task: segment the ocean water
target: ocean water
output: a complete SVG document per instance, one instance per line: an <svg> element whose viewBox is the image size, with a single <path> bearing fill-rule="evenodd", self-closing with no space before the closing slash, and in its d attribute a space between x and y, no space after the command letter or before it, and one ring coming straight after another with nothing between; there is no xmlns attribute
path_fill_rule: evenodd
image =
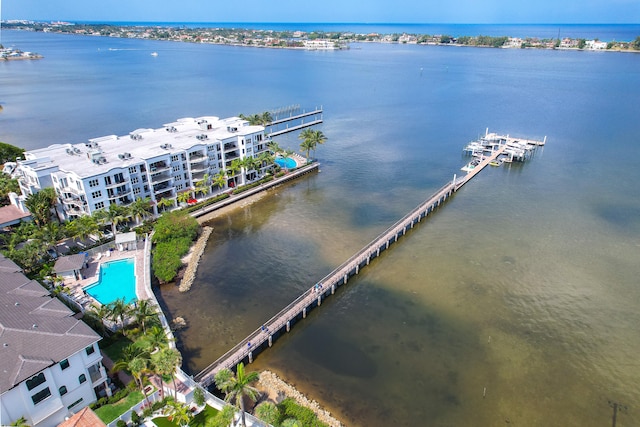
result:
<svg viewBox="0 0 640 427"><path fill-rule="evenodd" d="M169 285L156 290L169 315L186 317L188 328L178 333L187 371L198 372L436 190L466 163L460 149L486 130L548 140L528 163L484 170L429 219L423 222L254 361L250 369L272 369L352 426L555 425L599 426L612 424L613 403L624 405L617 425L640 425L640 333L640 286L640 191L637 186L640 131L636 107L640 82L640 55L623 53L514 50L363 44L338 52L274 50L12 32L3 32L3 43L44 54L45 60L0 63L0 141L31 148L158 126L184 116L248 114L288 105L323 106L325 123L319 127L330 139L316 150L322 172L277 188L257 201L210 221L214 229L191 291L182 295ZM277 137L279 145L298 150L297 134Z"/></svg>

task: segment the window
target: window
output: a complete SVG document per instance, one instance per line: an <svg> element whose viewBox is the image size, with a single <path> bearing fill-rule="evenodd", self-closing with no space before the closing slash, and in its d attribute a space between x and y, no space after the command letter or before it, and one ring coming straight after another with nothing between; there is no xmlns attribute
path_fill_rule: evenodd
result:
<svg viewBox="0 0 640 427"><path fill-rule="evenodd" d="M36 405L48 397L52 395L51 394L49 387L48 387L37 393L32 396L31 397L33 401L34 405Z"/></svg>
<svg viewBox="0 0 640 427"><path fill-rule="evenodd" d="M182 176L180 175L176 175L175 177L174 175L174 180L177 181L178 181L182 180Z"/></svg>
<svg viewBox="0 0 640 427"><path fill-rule="evenodd" d="M99 190L91 193L91 197L95 199L96 198L100 198L101 196L101 191Z"/></svg>
<svg viewBox="0 0 640 427"><path fill-rule="evenodd" d="M179 155L172 155L171 157L171 161L173 162L177 162L179 159L180 158Z"/></svg>
<svg viewBox="0 0 640 427"><path fill-rule="evenodd" d="M134 184L137 184L139 182L139 178L137 177L132 177L131 181L133 185Z"/></svg>
<svg viewBox="0 0 640 427"><path fill-rule="evenodd" d="M148 185L144 185L143 189L145 193L148 193L149 191L149 187Z"/></svg>
<svg viewBox="0 0 640 427"><path fill-rule="evenodd" d="M172 171L175 172L179 171L181 169L179 165L178 166L174 166L172 167Z"/></svg>
<svg viewBox="0 0 640 427"><path fill-rule="evenodd" d="M98 179L91 179L89 182L89 186L91 187L95 187L99 185L99 183Z"/></svg>
<svg viewBox="0 0 640 427"><path fill-rule="evenodd" d="M65 359L60 362L61 371L66 369L70 366L69 363L68 359Z"/></svg>
<svg viewBox="0 0 640 427"><path fill-rule="evenodd" d="M89 345L91 346L86 347L86 354L89 355L93 354L95 351L95 349L93 345Z"/></svg>
<svg viewBox="0 0 640 427"><path fill-rule="evenodd" d="M94 207L96 210L103 209L104 207L104 202L99 202L97 203L96 203Z"/></svg>
<svg viewBox="0 0 640 427"><path fill-rule="evenodd" d="M106 185L108 186L111 185L112 181L110 176L108 176L104 178L105 184Z"/></svg>
<svg viewBox="0 0 640 427"><path fill-rule="evenodd" d="M26 383L28 390L31 390L38 386L46 381L46 379L43 372L42 374L42 372L37 375L27 380Z"/></svg>
<svg viewBox="0 0 640 427"><path fill-rule="evenodd" d="M62 386L59 388L59 392L60 396L62 396L66 394L67 393L67 389L66 386Z"/></svg>
<svg viewBox="0 0 640 427"><path fill-rule="evenodd" d="M176 191L179 191L183 189L183 185L182 184L178 184L176 187Z"/></svg>
<svg viewBox="0 0 640 427"><path fill-rule="evenodd" d="M135 195L139 195L141 191L140 188L136 187L133 190L133 194Z"/></svg>
<svg viewBox="0 0 640 427"><path fill-rule="evenodd" d="M70 409L83 401L83 398L81 398L79 399L68 406L67 408Z"/></svg>
<svg viewBox="0 0 640 427"><path fill-rule="evenodd" d="M85 374L81 374L78 378L80 384L84 383L85 381L86 383L86 376Z"/></svg>
<svg viewBox="0 0 640 427"><path fill-rule="evenodd" d="M136 166L131 166L133 167L129 167L129 173L136 173L137 171L137 170Z"/></svg>
<svg viewBox="0 0 640 427"><path fill-rule="evenodd" d="M186 171L184 174L184 178L187 180L189 179L189 175Z"/></svg>
<svg viewBox="0 0 640 427"><path fill-rule="evenodd" d="M82 186L80 181L76 181L76 185L78 190L82 191Z"/></svg>

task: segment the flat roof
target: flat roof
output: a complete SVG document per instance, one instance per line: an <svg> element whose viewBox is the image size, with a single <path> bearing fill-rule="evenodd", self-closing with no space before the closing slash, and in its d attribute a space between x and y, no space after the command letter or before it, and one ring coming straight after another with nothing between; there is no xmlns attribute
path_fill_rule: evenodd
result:
<svg viewBox="0 0 640 427"><path fill-rule="evenodd" d="M222 142L227 139L262 132L264 127L251 125L245 120L235 117L221 119L211 115L197 118L183 118L156 129L137 129L124 136L111 135L89 139L86 143L55 144L48 147L25 152L26 160L20 162L27 165L37 159L38 163L37 167L57 165L62 171L76 173L81 179L105 173L114 168L125 168L142 163L148 160L176 152L188 150L198 146L204 147L209 144ZM97 164L92 161L92 156L104 157L107 163ZM202 124L210 125L211 129L202 129ZM98 144L98 147L88 147L91 142ZM199 139L199 135L206 135L207 139ZM127 158L120 158L124 153L128 153ZM236 131L228 131L232 127Z"/></svg>

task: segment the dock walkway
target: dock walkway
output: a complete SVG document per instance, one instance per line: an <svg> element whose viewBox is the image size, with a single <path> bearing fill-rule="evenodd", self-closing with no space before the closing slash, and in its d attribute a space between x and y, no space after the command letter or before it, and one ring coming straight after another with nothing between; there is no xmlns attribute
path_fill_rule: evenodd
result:
<svg viewBox="0 0 640 427"><path fill-rule="evenodd" d="M350 258L308 289L301 295L281 310L260 327L194 377L194 379L206 387L212 384L216 373L223 369L231 369L243 361L252 362L255 355L266 348L271 347L276 338L289 331L295 322L305 318L310 310L321 305L324 299L335 293L338 287L345 285L350 277L359 273L360 269L368 265L372 259L379 257L381 252L387 249L408 231L431 213L508 148L506 136L504 142L500 144L472 170L460 177L455 176L429 198L383 232Z"/></svg>

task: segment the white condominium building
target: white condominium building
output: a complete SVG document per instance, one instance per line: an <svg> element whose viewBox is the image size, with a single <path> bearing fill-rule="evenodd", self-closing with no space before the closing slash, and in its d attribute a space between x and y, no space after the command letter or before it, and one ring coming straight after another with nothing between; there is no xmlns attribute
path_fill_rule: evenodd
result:
<svg viewBox="0 0 640 427"><path fill-rule="evenodd" d="M178 194L185 191L193 191L197 183L207 176L212 177L222 171L226 173L226 183L223 188L234 187L259 178L264 174L264 164L253 169L242 168L230 174L228 170L234 159L257 158L268 149L263 126L249 125L248 121L235 117L221 119L217 117L209 116L197 118L183 118L157 129L138 129L125 136L112 135L91 139L87 143L71 144L58 144L25 153L25 160L18 161L14 176L18 176L22 194L26 197L46 187L54 187L61 203L59 214L67 219L90 214L98 209L108 208L110 204L128 205L136 199L148 197L155 203L162 199L175 200Z"/></svg>

